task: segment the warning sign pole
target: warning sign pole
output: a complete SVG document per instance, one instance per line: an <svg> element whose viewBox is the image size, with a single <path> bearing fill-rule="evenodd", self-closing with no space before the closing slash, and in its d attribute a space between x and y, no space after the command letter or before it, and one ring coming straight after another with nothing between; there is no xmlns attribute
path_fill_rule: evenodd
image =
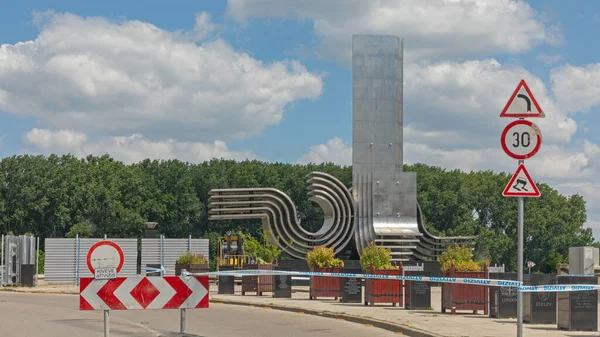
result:
<svg viewBox="0 0 600 337"><path fill-rule="evenodd" d="M524 197L539 197L539 192L523 165L525 160L536 154L541 144L541 134L536 125L530 122L525 122L523 118L546 118L544 113L525 81L521 80L502 111L500 117L515 117L519 119L508 125L503 132L501 138L501 144L505 153L513 158L518 159L519 168L502 194L506 197L518 197L518 250L517 255L518 281L523 283L524 258L523 260L524 246ZM523 292L517 291L517 337L523 337ZM522 168L527 179L518 179ZM528 188L533 188L536 193L530 193ZM517 183L513 186L515 179Z"/></svg>
<svg viewBox="0 0 600 337"><path fill-rule="evenodd" d="M524 263L523 265L524 243L524 233L523 235L524 227L524 200L521 195L518 199L518 264L518 281L523 283L523 271ZM517 315L518 322L518 326L517 337L523 337L523 292L519 291L517 293L518 310ZM519 160L519 164L523 164L524 160Z"/></svg>

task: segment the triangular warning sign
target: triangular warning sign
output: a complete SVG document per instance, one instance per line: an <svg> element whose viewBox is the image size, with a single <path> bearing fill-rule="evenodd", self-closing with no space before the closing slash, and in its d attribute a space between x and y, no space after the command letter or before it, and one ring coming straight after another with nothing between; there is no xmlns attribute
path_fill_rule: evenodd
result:
<svg viewBox="0 0 600 337"><path fill-rule="evenodd" d="M522 79L515 90L502 111L499 117L517 117L515 118L533 117L544 118L545 115L525 81Z"/></svg>
<svg viewBox="0 0 600 337"><path fill-rule="evenodd" d="M525 167L524 164L520 164L508 184L505 188L503 192L503 196L508 197L539 197L541 194Z"/></svg>

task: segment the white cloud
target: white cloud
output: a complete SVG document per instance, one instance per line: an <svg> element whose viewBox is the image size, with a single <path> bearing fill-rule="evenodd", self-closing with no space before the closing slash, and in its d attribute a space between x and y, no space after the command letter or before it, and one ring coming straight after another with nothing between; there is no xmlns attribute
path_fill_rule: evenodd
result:
<svg viewBox="0 0 600 337"><path fill-rule="evenodd" d="M453 62L443 62L423 64L411 64L406 67L404 85L404 123L407 128L407 136L414 137L415 141L425 141L430 146L443 149L464 148L483 148L499 145L500 132L508 123L508 119L499 117L500 113L521 79L525 80L545 113L546 118L533 121L541 128L544 144L564 144L570 142L577 129L577 123L568 116L566 111L559 109L542 81L536 76L521 67L502 64L492 58L479 61Z"/></svg>
<svg viewBox="0 0 600 337"><path fill-rule="evenodd" d="M25 152L36 152L44 154L59 153L70 153L79 157L84 157L90 154L97 155L109 154L110 156L127 164L138 162L145 159L177 159L192 162L200 162L216 158L241 160L258 158L252 151L231 151L225 142L218 140L211 143L191 142L181 142L170 139L159 141L154 141L147 139L141 134L136 134L126 137L107 137L97 140L91 140L84 134L70 130L52 130L35 128L25 133L23 138L25 143L33 148L24 149Z"/></svg>
<svg viewBox="0 0 600 337"><path fill-rule="evenodd" d="M115 135L143 132L152 138L176 137L180 139L208 141L217 138L242 138L260 133L264 126L278 124L287 105L299 99L315 99L322 93L322 75L309 72L303 65L295 61L283 61L266 64L234 49L221 39L203 40L215 29L207 13L197 14L195 29L187 32L168 32L148 23L137 21L112 22L102 18L45 12L36 16L35 22L41 26L41 31L35 40L0 46L0 110L17 115L33 116L52 128L76 130L83 133L106 132Z"/></svg>
<svg viewBox="0 0 600 337"><path fill-rule="evenodd" d="M407 55L410 59L439 59L450 56L478 55L500 53L518 53L528 51L540 43L547 43L554 45L562 41L562 34L556 27L546 25L542 16L535 12L527 2L508 0L378 0L374 1L354 0L305 1L287 0L228 0L228 14L241 22L253 17L286 17L312 21L316 35L322 38L320 49L324 56L340 60L350 61L351 53L351 34L388 34L400 36L406 39Z"/></svg>
<svg viewBox="0 0 600 337"><path fill-rule="evenodd" d="M312 146L310 152L309 152L301 157L296 161L299 164L331 162L340 165L351 165L352 159L352 150L348 145L343 142L341 138L337 137L328 141L327 144L321 144Z"/></svg>
<svg viewBox="0 0 600 337"><path fill-rule="evenodd" d="M557 94L558 102L563 109L570 112L577 111L588 112L591 106L600 105L600 63L590 64L585 67L566 65L552 69L550 75L552 83L552 89Z"/></svg>

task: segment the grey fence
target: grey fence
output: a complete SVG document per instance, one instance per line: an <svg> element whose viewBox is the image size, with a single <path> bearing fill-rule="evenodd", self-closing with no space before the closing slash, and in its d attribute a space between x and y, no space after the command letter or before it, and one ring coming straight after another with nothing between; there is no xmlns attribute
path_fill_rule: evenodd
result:
<svg viewBox="0 0 600 337"><path fill-rule="evenodd" d="M45 241L45 282L49 284L79 284L80 277L93 277L93 274L88 270L86 262L86 255L91 246L104 239L96 238L91 239L69 238L47 238ZM109 239L116 243L122 248L124 255L124 264L119 276L135 276L137 273L137 239Z"/></svg>
<svg viewBox="0 0 600 337"><path fill-rule="evenodd" d="M165 271L165 275L175 275L175 265L176 261L181 254L187 251L202 254L209 260L209 239L193 239L190 237L185 239L175 238L166 238L162 235L160 238L154 239L146 238L142 239L141 271L145 270L147 265L160 265L164 267Z"/></svg>
<svg viewBox="0 0 600 337"><path fill-rule="evenodd" d="M104 239L98 238L91 239L69 238L46 238L45 243L45 282L49 284L79 284L80 277L94 277L87 267L86 260L87 252L92 245ZM146 265L162 265L165 269L165 275L175 275L175 262L182 253L189 251L202 254L209 258L209 239L166 239L162 235L160 239L142 239L141 256L141 272L145 273ZM118 276L135 276L138 272L138 239L109 239L119 245L124 253L124 265Z"/></svg>

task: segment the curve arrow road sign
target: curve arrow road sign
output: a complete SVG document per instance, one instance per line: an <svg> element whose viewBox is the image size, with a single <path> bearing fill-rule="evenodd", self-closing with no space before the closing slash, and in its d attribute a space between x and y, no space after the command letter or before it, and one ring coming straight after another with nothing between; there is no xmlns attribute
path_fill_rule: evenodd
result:
<svg viewBox="0 0 600 337"><path fill-rule="evenodd" d="M173 276L155 277L136 276L132 277L119 277L108 280L100 280L92 278L81 278L80 289L80 310L123 310L166 309L208 308L209 304L209 281L208 276Z"/></svg>
<svg viewBox="0 0 600 337"><path fill-rule="evenodd" d="M507 155L515 159L524 160L533 157L539 150L542 144L542 137L541 132L537 125L530 121L526 120L516 120L507 125L503 131L500 139L502 148Z"/></svg>
<svg viewBox="0 0 600 337"><path fill-rule="evenodd" d="M499 117L532 118L530 117L544 118L545 115L542 109L539 105L533 94L524 80L522 79L506 104Z"/></svg>

